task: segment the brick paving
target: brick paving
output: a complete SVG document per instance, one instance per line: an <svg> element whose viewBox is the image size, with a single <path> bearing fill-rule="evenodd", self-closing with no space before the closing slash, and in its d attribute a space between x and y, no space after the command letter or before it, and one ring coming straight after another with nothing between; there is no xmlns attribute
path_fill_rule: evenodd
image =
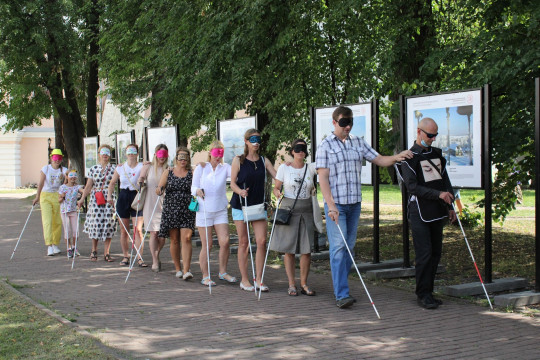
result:
<svg viewBox="0 0 540 360"><path fill-rule="evenodd" d="M460 359L473 357L483 359L538 359L540 352L540 320L517 314L490 311L486 308L459 301L445 300L445 304L435 311L423 310L416 305L414 293L367 283L382 320L378 320L360 282L351 279L351 294L359 300L351 309L341 310L335 306L330 275L310 273L310 285L318 292L316 297L290 297L286 295L287 283L284 268L266 268L265 281L272 290L257 301L253 293L241 291L238 286L224 283L213 276L218 284L209 295L208 288L199 284L202 275L196 262L191 266L195 278L188 282L176 279L167 244L162 253L163 272L157 273L136 267L125 285L127 269L119 266L120 248L118 236L113 237L112 253L118 260L113 263L104 263L100 245L98 262L92 263L88 258L91 246L88 237L83 233L79 247L83 256L76 259L74 271L65 255L47 257L43 242L39 207L35 209L13 259L9 259L31 206L30 199L0 199L0 221L2 232L0 239L0 276L17 285L28 285L19 291L65 316L75 318L77 326L89 332L111 347L124 351L128 358L144 359L209 358L232 359L305 359ZM231 255L229 273L238 276L236 257ZM217 251L211 257L212 273L217 271ZM199 248L194 248L193 260L197 260Z"/></svg>

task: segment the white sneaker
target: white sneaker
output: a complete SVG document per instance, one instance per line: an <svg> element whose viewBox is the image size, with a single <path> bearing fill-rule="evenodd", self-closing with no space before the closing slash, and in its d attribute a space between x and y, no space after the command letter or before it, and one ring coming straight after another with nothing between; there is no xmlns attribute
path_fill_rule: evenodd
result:
<svg viewBox="0 0 540 360"><path fill-rule="evenodd" d="M182 278L184 279L182 280L186 280L186 281L193 278L193 274L192 273L188 271L188 272L185 273Z"/></svg>
<svg viewBox="0 0 540 360"><path fill-rule="evenodd" d="M177 271L179 272L176 272L175 276L178 278L182 278L183 274L183 272L181 271Z"/></svg>
<svg viewBox="0 0 540 360"><path fill-rule="evenodd" d="M52 246L48 246L48 249L47 256L54 256L54 251Z"/></svg>
<svg viewBox="0 0 540 360"><path fill-rule="evenodd" d="M58 248L58 246L53 244L52 246L51 244L54 254L58 254L62 251Z"/></svg>

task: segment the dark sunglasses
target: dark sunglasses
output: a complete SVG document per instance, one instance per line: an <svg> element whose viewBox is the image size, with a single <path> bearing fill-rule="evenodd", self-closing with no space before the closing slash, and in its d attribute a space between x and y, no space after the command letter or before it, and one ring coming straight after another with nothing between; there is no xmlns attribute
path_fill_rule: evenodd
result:
<svg viewBox="0 0 540 360"><path fill-rule="evenodd" d="M420 128L420 130L426 134L429 139L433 138L439 135L437 134L439 133L431 134L433 133L429 133Z"/></svg>
<svg viewBox="0 0 540 360"><path fill-rule="evenodd" d="M342 127L353 126L353 117L347 118L341 117L338 121L339 126Z"/></svg>

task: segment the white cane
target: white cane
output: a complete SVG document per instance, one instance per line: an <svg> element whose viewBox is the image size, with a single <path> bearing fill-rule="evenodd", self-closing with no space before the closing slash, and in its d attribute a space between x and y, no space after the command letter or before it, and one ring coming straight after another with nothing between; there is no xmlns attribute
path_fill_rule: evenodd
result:
<svg viewBox="0 0 540 360"><path fill-rule="evenodd" d="M480 273L476 262L472 251L460 220L458 216L453 203L452 202L452 206L455 213L456 213L456 217L458 221L458 223L460 227L465 240L466 245L475 267L478 276L484 292L487 300L492 311L493 307L486 289L481 275Z"/></svg>
<svg viewBox="0 0 540 360"><path fill-rule="evenodd" d="M71 271L72 269L73 271L75 259L77 252L77 247L79 232L79 225L80 213L80 209L78 209L77 212L77 228L74 245L73 251L73 255Z"/></svg>
<svg viewBox="0 0 540 360"><path fill-rule="evenodd" d="M140 254L140 250L142 246L148 232L148 225L146 229L140 244L138 248L136 248L137 254ZM158 196L149 220L149 224L150 224L152 220L156 209L160 199L160 196ZM128 279L135 262L134 260L132 264L131 262L130 265L128 273L126 277L125 283L126 283ZM142 260L142 255L141 258Z"/></svg>
<svg viewBox="0 0 540 360"><path fill-rule="evenodd" d="M271 243L272 242L273 234L276 222L278 210L280 207L283 197L281 197L279 201L275 211L273 223L269 240L266 253L264 264L261 276L261 286L259 290L258 300L260 300L261 295L262 291L262 287L265 271L265 269L269 252Z"/></svg>
<svg viewBox="0 0 540 360"><path fill-rule="evenodd" d="M209 249L209 242L208 231L207 222L206 207L205 203L204 198L198 197L203 200L204 216L205 224L206 244L207 261L208 273L208 280L209 292L211 295L211 281L212 283L211 276L210 268ZM203 193L204 195L204 190L202 189L201 189Z"/></svg>
<svg viewBox="0 0 540 360"><path fill-rule="evenodd" d="M126 227L122 221L119 221L123 228L125 229L132 244L134 244L134 242L129 232ZM121 219L120 216L116 210L115 209L115 213L117 217ZM140 255L138 251L138 248L135 247L136 251L137 249L137 254L139 254ZM142 256L141 257L142 259Z"/></svg>
<svg viewBox="0 0 540 360"><path fill-rule="evenodd" d="M30 217L35 206L36 205L32 205L32 207L27 218L24 226L19 237L17 242L15 246L12 254L10 260L12 259L14 255L18 245L24 232Z"/></svg>
<svg viewBox="0 0 540 360"><path fill-rule="evenodd" d="M381 318L371 297L362 277L356 264L353 256L350 250L343 233L339 225L340 224L336 224L338 228L346 248L349 254L360 279L368 297L375 311L378 318L381 319Z"/></svg>
<svg viewBox="0 0 540 360"><path fill-rule="evenodd" d="M257 296L256 287L256 276L253 257L251 245L250 235L249 226L249 222L247 216L247 209L246 211L247 205L247 196L244 198L245 202L245 206L243 209L244 216L244 220L246 223L246 227L248 239L248 245L251 259L252 269L253 279L255 290L255 296ZM244 185L244 191L245 189L245 183Z"/></svg>

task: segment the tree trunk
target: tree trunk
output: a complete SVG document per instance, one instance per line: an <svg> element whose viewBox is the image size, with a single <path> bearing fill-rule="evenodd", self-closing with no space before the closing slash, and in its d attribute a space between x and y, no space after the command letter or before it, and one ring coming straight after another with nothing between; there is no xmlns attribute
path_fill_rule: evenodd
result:
<svg viewBox="0 0 540 360"><path fill-rule="evenodd" d="M87 27L89 30L90 35L89 48L89 76L87 100L87 136L98 136L97 115L97 95L99 88L98 70L99 66L98 58L99 48L98 42L99 38L99 21L100 13L98 7L98 0L92 0L92 4L91 9L87 16Z"/></svg>

